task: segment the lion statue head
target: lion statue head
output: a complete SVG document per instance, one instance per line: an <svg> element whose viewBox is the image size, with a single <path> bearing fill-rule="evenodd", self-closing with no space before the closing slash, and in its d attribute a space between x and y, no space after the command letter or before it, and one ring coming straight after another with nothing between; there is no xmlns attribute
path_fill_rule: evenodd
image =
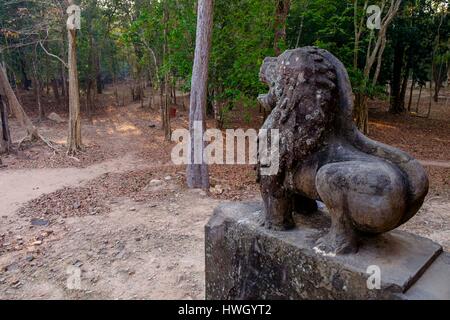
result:
<svg viewBox="0 0 450 320"><path fill-rule="evenodd" d="M306 157L319 147L324 138L332 132L342 128L342 123L352 123L351 114L351 97L347 96L341 101L340 91L345 89L341 83L350 86L348 76L341 62L325 50L314 47L305 47L292 50L288 50L276 58L270 57L265 59L261 67L260 80L269 86L269 93L257 97L263 107L271 113L264 124L262 129L279 129L280 135L280 163L289 166L294 162Z"/></svg>

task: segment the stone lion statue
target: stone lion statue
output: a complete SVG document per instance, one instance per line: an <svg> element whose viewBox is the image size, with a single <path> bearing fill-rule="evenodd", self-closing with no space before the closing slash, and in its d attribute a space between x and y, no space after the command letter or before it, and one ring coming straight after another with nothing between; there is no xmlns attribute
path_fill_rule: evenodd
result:
<svg viewBox="0 0 450 320"><path fill-rule="evenodd" d="M317 210L317 199L325 204L331 216L331 226L328 233L317 241L317 248L326 252L341 253L356 252L360 234L377 234L389 231L408 221L420 208L428 191L428 177L422 166L409 155L393 147L371 140L358 131L352 120L353 98L349 77L343 64L328 51L314 47L306 47L287 51L276 58L266 58L261 68L260 79L269 86L269 92L257 98L264 107L271 112L263 125L262 129L279 129L279 169L276 175L261 175L261 167L268 164L258 163L257 170L265 211L265 226L272 229L283 230L295 227L293 213L310 213Z"/></svg>

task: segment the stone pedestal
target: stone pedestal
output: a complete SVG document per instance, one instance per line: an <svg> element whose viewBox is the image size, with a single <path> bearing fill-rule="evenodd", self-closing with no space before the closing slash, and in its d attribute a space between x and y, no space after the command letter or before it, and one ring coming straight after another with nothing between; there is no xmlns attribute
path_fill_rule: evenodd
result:
<svg viewBox="0 0 450 320"><path fill-rule="evenodd" d="M296 217L297 228L290 231L276 231L268 230L261 226L262 218L260 203L229 203L218 206L206 227L206 299L403 299L450 298L450 257L446 254L442 254L442 248L430 240L400 231L395 231L379 236L363 239L358 253L354 254L333 256L315 249L315 241L328 230L330 222L329 217L324 213ZM380 275L380 286L377 286L377 271ZM439 281L439 289L433 287Z"/></svg>

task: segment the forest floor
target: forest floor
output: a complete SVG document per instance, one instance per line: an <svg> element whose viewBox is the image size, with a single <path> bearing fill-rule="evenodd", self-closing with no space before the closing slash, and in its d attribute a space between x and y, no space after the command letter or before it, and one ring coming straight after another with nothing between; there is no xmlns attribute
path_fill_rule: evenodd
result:
<svg viewBox="0 0 450 320"><path fill-rule="evenodd" d="M186 189L184 167L171 164L170 153L173 144L165 141L160 127L159 112L142 109L139 103L130 103L122 107L114 106L113 91L109 90L99 97L99 110L91 119L83 118L82 131L85 150L74 158L67 157L63 151L56 153L40 143L23 145L23 150L1 158L5 167L0 168L0 299L200 299L204 297L204 226L218 202L230 200L251 200L260 197L252 166L211 166L211 178L213 187L209 193ZM386 101L372 102L370 129L370 137L403 149L422 161L430 175L430 193L421 211L401 228L432 239L450 250L450 110L443 102L433 109L430 119L406 115L400 116L389 115L385 111ZM228 127L258 127L263 117L255 110L234 111L228 120ZM43 135L60 144L65 143L67 123L56 124L48 119L37 124ZM171 121L173 129L187 126L187 111L178 106L177 117ZM19 140L24 133L15 121L11 119L11 131L15 140ZM251 114L255 120L250 123L241 120L243 112ZM24 96L25 106L32 105ZM183 105L188 105L187 96Z"/></svg>

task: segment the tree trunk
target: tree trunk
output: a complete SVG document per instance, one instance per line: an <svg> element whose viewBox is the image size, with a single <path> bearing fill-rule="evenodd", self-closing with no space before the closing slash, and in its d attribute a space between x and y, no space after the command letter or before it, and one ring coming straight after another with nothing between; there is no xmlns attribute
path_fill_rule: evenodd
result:
<svg viewBox="0 0 450 320"><path fill-rule="evenodd" d="M414 78L413 78L410 89L410 91L408 105L408 112L412 111L411 110L411 108L412 102L413 92L416 82ZM412 76L414 77L414 75Z"/></svg>
<svg viewBox="0 0 450 320"><path fill-rule="evenodd" d="M102 94L103 92L103 82L101 72L100 58L100 54L98 50L98 46L96 45L95 45L96 51L94 52L95 62L96 82L96 86L97 94ZM95 40L94 43L95 44Z"/></svg>
<svg viewBox="0 0 450 320"><path fill-rule="evenodd" d="M41 101L41 91L40 82L38 76L36 65L36 63L37 57L35 53L35 60L33 60L32 64L33 68L33 72L32 83L38 108L38 115L39 121L42 121L45 116L45 114Z"/></svg>
<svg viewBox="0 0 450 320"><path fill-rule="evenodd" d="M169 109L169 99L171 94L170 90L169 75L169 71L166 71L164 77L164 86L160 89L164 91L164 101L161 101L162 107L162 125L164 132L165 140L170 142L171 138L171 127ZM163 61L167 60L168 50L168 26L169 14L167 4L167 0L165 1L164 8L164 34Z"/></svg>
<svg viewBox="0 0 450 320"><path fill-rule="evenodd" d="M15 94L18 101L20 105L22 105L22 101L21 94L19 88L19 86L15 72L12 72L13 80L14 80L14 84Z"/></svg>
<svg viewBox="0 0 450 320"><path fill-rule="evenodd" d="M144 101L145 97L144 93L145 85L145 80L144 82L142 78L139 83L140 96L140 100L141 108L144 108Z"/></svg>
<svg viewBox="0 0 450 320"><path fill-rule="evenodd" d="M161 124L161 128L164 132L165 124L165 102L164 94L165 82L165 78L161 81L159 90L160 100L160 110Z"/></svg>
<svg viewBox="0 0 450 320"><path fill-rule="evenodd" d="M276 3L275 22L274 27L275 31L274 40L274 51L276 56L280 55L282 50L282 46L286 39L286 21L289 13L290 5L290 0L277 0Z"/></svg>
<svg viewBox="0 0 450 320"><path fill-rule="evenodd" d="M36 75L33 75L32 80L32 84L34 91L35 98L38 108L38 121L41 122L44 118L45 116L43 108L41 101L41 92L39 80L37 79Z"/></svg>
<svg viewBox="0 0 450 320"><path fill-rule="evenodd" d="M368 98L365 94L361 93L355 93L355 102L354 113L355 123L359 129L360 130L365 134L369 134L368 121L368 108L367 101L368 103Z"/></svg>
<svg viewBox="0 0 450 320"><path fill-rule="evenodd" d="M3 99L2 100L2 95L0 95L0 147L0 154L9 152L11 144L11 139L9 127L8 122L8 117Z"/></svg>
<svg viewBox="0 0 450 320"><path fill-rule="evenodd" d="M155 91L153 86L153 82L152 82L149 89L150 89L150 91L148 103L148 109L153 110L154 100L154 95Z"/></svg>
<svg viewBox="0 0 450 320"><path fill-rule="evenodd" d="M11 110L21 126L25 128L29 137L33 140L39 138L39 135L37 129L33 124L30 119L26 114L24 110L18 100L11 87L7 77L6 70L3 66L0 66L0 94L6 98L9 106Z"/></svg>
<svg viewBox="0 0 450 320"><path fill-rule="evenodd" d="M431 114L431 110L433 101L433 84L432 86L433 81L431 79L430 82L430 97L429 102L427 116L425 117L429 118Z"/></svg>
<svg viewBox="0 0 450 320"><path fill-rule="evenodd" d="M401 112L404 112L405 110L405 100L407 88L409 78L410 70L408 66L407 69L405 71L403 78L403 80L400 93L400 102Z"/></svg>
<svg viewBox="0 0 450 320"><path fill-rule="evenodd" d="M356 70L358 67L358 60L359 52L360 40L363 30L363 23L365 19L365 15L363 15L360 19L358 24L358 0L355 0L354 3L354 36L354 43L353 62L353 66ZM365 0L363 11L366 12L366 11L368 4L368 0ZM302 26L303 24L303 16L302 18ZM370 49L370 44L369 47Z"/></svg>
<svg viewBox="0 0 450 320"><path fill-rule="evenodd" d="M98 82L96 77L97 71L97 65L96 52L95 54L96 47L91 24L90 24L88 29L89 37L89 61L87 73L88 75L87 79L86 92L86 108L88 116L91 119L93 108L94 110L94 92L93 88L98 91Z"/></svg>
<svg viewBox="0 0 450 320"><path fill-rule="evenodd" d="M189 188L198 188L209 189L209 176L208 167L203 158L203 153L204 147L203 136L205 129L205 116L206 110L208 70L211 42L213 15L213 0L198 0L198 6L196 40L195 54L192 74L191 89L191 95L189 115L190 140L187 170L187 183Z"/></svg>
<svg viewBox="0 0 450 320"><path fill-rule="evenodd" d="M420 112L419 111L419 107L421 99L421 98L423 87L422 83L420 86L418 100L417 99L416 109L416 113Z"/></svg>
<svg viewBox="0 0 450 320"><path fill-rule="evenodd" d="M92 91L94 81L89 77L90 79L89 78L87 82L86 95L86 111L88 115L88 116L91 120L92 115L93 107L94 109L93 102L94 98L93 97L93 89Z"/></svg>
<svg viewBox="0 0 450 320"><path fill-rule="evenodd" d="M116 106L120 106L120 104L118 90L117 80L115 74L113 74L113 83L114 91L114 95Z"/></svg>
<svg viewBox="0 0 450 320"><path fill-rule="evenodd" d="M170 92L169 86L168 75L166 74L165 84L164 105L164 115L163 119L165 123L164 124L164 130L165 140L167 141L171 141L171 126L169 108L169 98Z"/></svg>
<svg viewBox="0 0 450 320"><path fill-rule="evenodd" d="M177 95L176 91L177 87L176 86L176 82L175 85L172 86L173 90L173 104L176 105L177 105Z"/></svg>
<svg viewBox="0 0 450 320"><path fill-rule="evenodd" d="M373 49L372 46L372 31L367 52L365 65L363 73L365 82L370 81L371 72L373 65L377 62L376 70L372 79L372 84L376 85L381 67L382 57L385 49L386 41L386 36L389 26L396 15L402 1L400 0L392 0L388 10L384 18L382 19L379 31L375 39ZM363 95L359 97L355 97L355 113L356 123L359 129L365 133L368 134L368 108L367 103L368 97L365 92L368 86L364 83L360 90L362 93L356 95ZM354 64L356 68L358 62L358 48L355 42ZM356 36L360 30L355 31ZM357 10L355 8L355 15L357 14ZM357 1L355 1L355 6L357 6ZM355 23L355 28L357 27L357 23Z"/></svg>
<svg viewBox="0 0 450 320"><path fill-rule="evenodd" d="M51 81L52 88L55 99L55 100L59 106L60 102L61 103L59 92L58 83L57 84L57 79L55 79Z"/></svg>
<svg viewBox="0 0 450 320"><path fill-rule="evenodd" d="M391 85L391 92L390 105L389 112L396 114L403 112L403 107L401 101L401 82L403 66L403 61L405 48L399 39L395 46L394 65L392 78Z"/></svg>
<svg viewBox="0 0 450 320"><path fill-rule="evenodd" d="M19 55L20 68L20 72L22 76L22 80L21 85L22 83L22 87L25 91L29 91L31 84L32 81L29 80L26 70L26 65L22 55Z"/></svg>
<svg viewBox="0 0 450 320"><path fill-rule="evenodd" d="M435 83L434 90L434 101L437 103L439 100L439 94L444 82L447 75L447 66L444 62L440 62L438 68L435 62L432 67L433 68L434 82ZM442 70L445 69L445 71Z"/></svg>
<svg viewBox="0 0 450 320"><path fill-rule="evenodd" d="M69 78L69 130L67 142L68 149L67 153L71 155L75 154L80 150L82 145L81 132L81 125L79 92L76 49L76 30L70 30L69 28L68 32L69 48L68 52Z"/></svg>

